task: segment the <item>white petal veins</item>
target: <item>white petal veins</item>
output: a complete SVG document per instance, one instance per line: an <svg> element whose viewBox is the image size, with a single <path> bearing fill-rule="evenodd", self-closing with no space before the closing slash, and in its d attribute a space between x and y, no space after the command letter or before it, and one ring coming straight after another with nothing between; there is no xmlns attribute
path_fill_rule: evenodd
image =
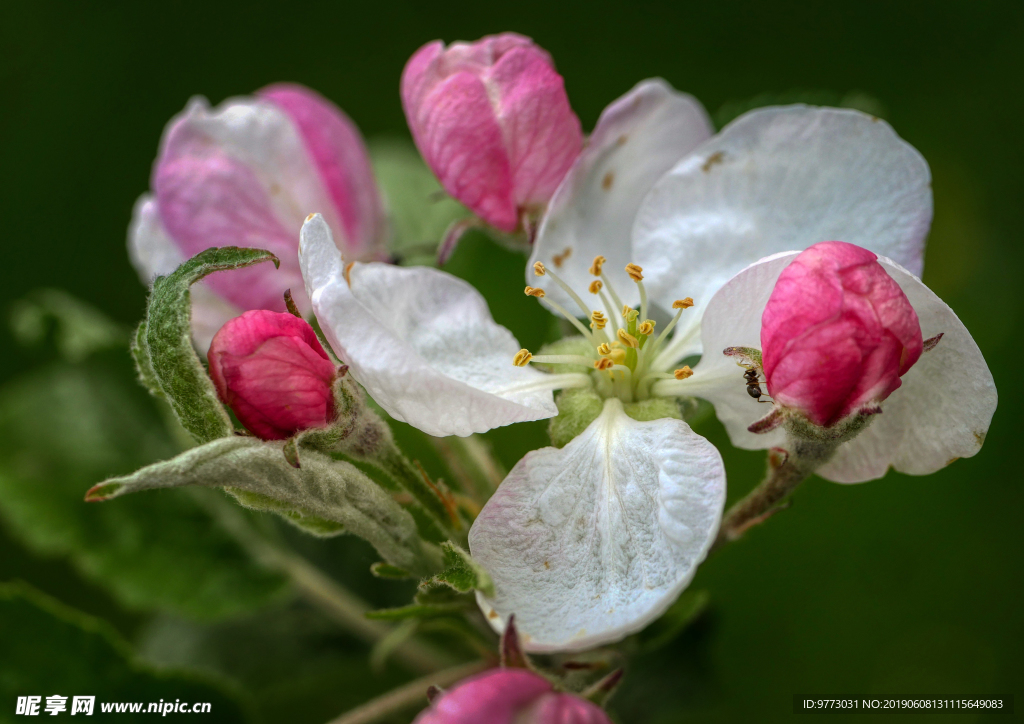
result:
<svg viewBox="0 0 1024 724"><path fill-rule="evenodd" d="M695 317L705 308L713 294L739 270L763 257L787 250L801 250L821 241L842 240L895 259L920 275L923 265L923 250L932 215L930 172L924 158L885 122L854 110L797 106L764 108L745 114L682 160L653 187L639 210L633 230L633 259L644 268L645 283L653 301L666 308L674 299L690 296L696 301Z"/></svg>
<svg viewBox="0 0 1024 724"><path fill-rule="evenodd" d="M513 366L512 359L520 347L510 332L492 320L483 297L470 284L438 270L422 267L404 268L381 263L355 264L346 273L328 225L316 214L302 226L299 260L316 316L335 351L375 401L397 420L405 421L432 436L467 435L516 422L543 419L557 414L550 387L541 386L548 376L531 368Z"/></svg>
<svg viewBox="0 0 1024 724"><path fill-rule="evenodd" d="M128 250L130 259L141 279L146 285L150 285L157 276L167 275L174 271L184 260L178 248L163 229L155 201L150 194L145 194L136 201L128 235ZM221 297L201 280L190 287L192 305L191 316L193 339L197 348L205 354L215 334L229 320L241 314L242 310Z"/></svg>
<svg viewBox="0 0 1024 724"><path fill-rule="evenodd" d="M468 536L472 554L492 574L496 593L493 600L477 594L482 610L498 631L513 613L526 648L536 652L577 651L616 641L638 630L662 614L688 584L715 540L725 499L725 471L720 455L714 446L677 419L636 422L625 414L620 400L610 399L598 419L562 449L545 448L528 453L506 478L478 516Z"/></svg>
<svg viewBox="0 0 1024 724"><path fill-rule="evenodd" d="M534 262L541 261L565 279L580 294L594 279L586 273L596 255L604 255L608 260L605 270L626 302L635 303L637 297L634 285L622 269L632 260L629 239L637 209L654 183L682 157L711 136L712 128L705 110L694 97L676 91L662 79L649 79L640 83L604 110L586 146L556 191L541 224L527 270L527 283L538 285L531 272ZM562 290L552 284L543 286L554 301L575 311L576 307ZM556 263L567 250L571 252L562 264ZM595 310L603 307L595 296ZM605 310L610 316L621 310Z"/></svg>

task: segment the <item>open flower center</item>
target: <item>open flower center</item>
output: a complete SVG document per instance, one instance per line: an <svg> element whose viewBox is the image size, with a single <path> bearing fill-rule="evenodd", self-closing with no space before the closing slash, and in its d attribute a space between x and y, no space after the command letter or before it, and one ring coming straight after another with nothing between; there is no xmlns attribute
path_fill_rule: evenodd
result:
<svg viewBox="0 0 1024 724"><path fill-rule="evenodd" d="M564 317L577 328L592 350L591 354L570 354L534 355L524 348L514 357L513 364L523 366L532 363L585 365L590 368L595 389L606 398L616 397L627 403L651 397L651 386L660 379L684 379L692 374L688 366L669 372L659 360L659 353L684 311L695 304L690 297L673 302L674 318L661 330L656 330L657 323L648 316L650 310L641 267L630 262L624 269L638 289L640 300L639 309L624 304L604 271L605 257L596 256L588 272L595 277L585 293L600 300L599 306L590 304L557 274L538 261L532 266L536 277L547 277L564 291L579 307L581 314L576 315L548 297L542 287L526 286L525 294L545 301L550 308ZM613 314L613 310L621 310L621 314Z"/></svg>

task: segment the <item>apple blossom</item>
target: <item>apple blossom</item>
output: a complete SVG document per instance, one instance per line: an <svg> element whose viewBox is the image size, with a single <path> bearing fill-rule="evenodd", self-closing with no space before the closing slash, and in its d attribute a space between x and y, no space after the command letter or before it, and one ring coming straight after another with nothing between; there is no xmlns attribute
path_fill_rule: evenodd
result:
<svg viewBox="0 0 1024 724"><path fill-rule="evenodd" d="M509 668L491 670L462 681L452 689L442 694L432 702L431 706L417 717L414 724L610 724L610 720L601 708L590 702L568 693L556 692L548 680L526 669Z"/></svg>
<svg viewBox="0 0 1024 724"><path fill-rule="evenodd" d="M198 347L205 350L213 333L228 319L247 309L285 310L281 295L288 287L297 290L296 303L308 311L296 258L297 235L303 219L310 209L319 209L332 226L342 247L354 258L379 258L383 236L381 204L366 150L357 128L343 112L314 92L298 85L278 84L259 90L254 96L229 99L212 110L204 98L196 98L166 126L152 175L151 190L137 201L129 233L129 253L138 272L146 282L172 271L184 260L211 246L236 246L262 248L275 253L282 263L280 270L260 267L213 275L193 288L193 327Z"/></svg>
<svg viewBox="0 0 1024 724"><path fill-rule="evenodd" d="M208 354L210 375L221 399L231 409L246 428L264 440L286 439L298 431L328 425L334 415L332 389L336 369L308 323L292 314L260 310L251 310L229 321L214 336Z"/></svg>
<svg viewBox="0 0 1024 724"><path fill-rule="evenodd" d="M886 322L909 340L899 362L887 357L889 376L882 376L882 386L867 390L862 402L873 405L870 424L852 439L841 444L827 462L816 469L818 475L837 482L852 483L881 478L890 467L907 474L922 475L933 473L959 458L972 456L980 450L998 400L993 378L978 347L956 314L912 273L884 255L875 262L902 291L902 296L884 292L889 301L875 309L880 322L895 313L904 317ZM782 298L801 293L789 287L798 283L809 296L821 294L819 279L809 278L802 270L786 274L797 260L815 267L818 254L848 254L847 245L820 244L804 252L785 252L762 259L736 275L714 295L707 308L702 331L705 354L691 377L683 381L668 380L654 385L658 392L688 393L712 401L734 444L747 449L769 448L786 443L786 429L761 422L766 411L745 393L734 359L719 352L731 347L754 349L778 332L775 318L766 309L781 280ZM846 344L842 339L835 347L810 351L818 360L802 360L800 364L821 365L826 374L814 378L816 386L840 386L842 395L827 389L806 391L813 397L843 397L848 394ZM870 389L876 361L868 357L860 378ZM912 326L919 322L920 333L926 340L923 353ZM892 390L891 372L901 372L899 386ZM877 271L869 265L871 278L878 284ZM855 391L852 403L860 404L862 396ZM832 368L837 374L833 378L826 373ZM798 401L799 412L808 409Z"/></svg>
<svg viewBox="0 0 1024 724"><path fill-rule="evenodd" d="M923 342L917 316L903 291L878 263L876 255L863 248L841 242L822 242L803 251L780 275L762 316L761 343L763 371L768 392L778 405L800 410L813 424L827 428L862 407L882 402L901 385L900 379L921 357Z"/></svg>
<svg viewBox="0 0 1024 724"><path fill-rule="evenodd" d="M455 43L446 48L440 40L426 44L409 59L401 78L402 103L416 146L448 192L490 225L505 232L515 232L524 215L535 215L543 209L582 147L581 124L569 105L562 78L555 69L551 57L530 39L514 33L502 33L471 43Z"/></svg>
<svg viewBox="0 0 1024 724"><path fill-rule="evenodd" d="M622 638L660 615L687 585L714 539L725 498L725 469L717 449L672 415L655 420L626 408L634 397L621 369L596 369L601 358L594 347L589 357L571 357L590 371L547 374L523 365L523 352L510 333L492 320L481 294L463 281L438 270L344 261L322 217L313 214L302 228L299 257L312 307L330 344L356 379L389 414L432 435L467 435L515 422L550 418L558 412L551 390L577 388L605 393L600 413L579 436L562 449L546 448L526 454L487 504L470 530L470 550L496 580L496 599L478 598L493 625L500 628L512 613L520 617L525 647L536 651L577 650Z"/></svg>

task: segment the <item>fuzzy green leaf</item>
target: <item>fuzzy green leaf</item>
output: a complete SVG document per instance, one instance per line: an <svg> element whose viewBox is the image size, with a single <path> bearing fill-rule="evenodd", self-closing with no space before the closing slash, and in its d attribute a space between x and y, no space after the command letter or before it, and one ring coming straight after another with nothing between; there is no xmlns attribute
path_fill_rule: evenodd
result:
<svg viewBox="0 0 1024 724"><path fill-rule="evenodd" d="M154 383L167 398L182 425L199 444L232 434L233 426L206 371L192 345L190 285L212 273L242 268L269 260L279 267L279 261L272 253L257 249L225 247L208 249L186 261L168 276L156 278L151 292L144 321L137 334L132 353L138 364L140 377L149 388Z"/></svg>
<svg viewBox="0 0 1024 724"><path fill-rule="evenodd" d="M294 468L284 457L281 444L265 442L246 437L227 437L189 450L170 460L148 466L131 475L106 481L90 490L85 497L90 501L100 501L142 490L188 486L228 487L245 504L283 514L292 522L303 519L333 522L372 544L385 561L401 568L422 573L434 570L439 558L436 548L420 541L413 518L384 490L351 464L308 450L303 456L301 468Z"/></svg>
<svg viewBox="0 0 1024 724"><path fill-rule="evenodd" d="M560 413L549 420L548 431L552 445L559 448L563 447L585 430L602 412L604 404L604 400L590 388L565 389L556 395L555 401Z"/></svg>
<svg viewBox="0 0 1024 724"><path fill-rule="evenodd" d="M285 593L285 580L257 565L186 491L169 491L160 496L134 496L103 507L83 504L82 491L112 473L128 472L176 453L150 398L133 382L126 354L110 352L97 355L81 365L56 364L7 383L0 391L0 518L6 530L40 555L66 557L84 577L108 589L124 605L133 609L159 609L197 618L218 618L257 608Z"/></svg>
<svg viewBox="0 0 1024 724"><path fill-rule="evenodd" d="M182 671L158 670L136 661L128 644L105 622L72 609L24 584L1 584L0 589L0 700L4 702L3 721L13 721L17 696L40 695L39 714L45 716L46 697L55 694L66 697L64 716L71 716L74 696L95 696L92 716L104 721L103 704L142 701L144 713L150 703L169 702L210 703L209 712L217 722L244 722L248 718L234 694L204 677Z"/></svg>
<svg viewBox="0 0 1024 724"><path fill-rule="evenodd" d="M479 590L489 597L494 595L493 581L488 573L471 556L468 552L448 540L440 545L444 555L445 569L434 576L433 580L438 583L443 583L461 593Z"/></svg>

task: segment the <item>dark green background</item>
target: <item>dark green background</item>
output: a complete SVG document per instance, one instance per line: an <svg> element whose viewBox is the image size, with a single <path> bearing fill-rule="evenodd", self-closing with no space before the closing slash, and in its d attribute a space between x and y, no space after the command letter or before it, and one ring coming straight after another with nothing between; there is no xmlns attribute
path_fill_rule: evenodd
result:
<svg viewBox="0 0 1024 724"><path fill-rule="evenodd" d="M507 29L529 34L553 54L584 128L591 128L602 108L642 78L659 75L699 98L711 112L762 93L862 91L879 100L890 123L928 159L934 175L935 216L923 278L958 314L976 338L996 378L1002 400L982 453L925 479L892 474L883 480L848 488L814 479L798 493L793 507L704 565L695 585L712 591L713 611L670 651L639 663L618 704L624 721L711 721L789 720L794 696L980 696L1024 694L1021 513L1024 509L1019 432L1022 395L1022 258L1024 138L1024 6L1017 2L664 3L660 4L520 2L463 4L376 1L369 3L246 2L8 3L0 8L0 307L44 284L66 289L128 325L140 318L145 296L123 248L131 205L145 188L162 126L196 93L215 102L282 79L309 84L343 107L368 137L407 134L396 88L407 56L429 39L470 39ZM19 576L72 605L116 619L129 636L140 614L121 612L59 560L35 560L0 530L0 580ZM0 380L40 365L43 353L16 349L6 329L0 338ZM760 471L761 455L727 452L732 498L751 486ZM512 459L537 430L499 433ZM462 252L461 265L473 277L472 261L495 256L478 244ZM520 262L510 258L507 269L487 272L521 286ZM725 443L720 430L709 428L715 442ZM495 309L501 322L516 315Z"/></svg>

